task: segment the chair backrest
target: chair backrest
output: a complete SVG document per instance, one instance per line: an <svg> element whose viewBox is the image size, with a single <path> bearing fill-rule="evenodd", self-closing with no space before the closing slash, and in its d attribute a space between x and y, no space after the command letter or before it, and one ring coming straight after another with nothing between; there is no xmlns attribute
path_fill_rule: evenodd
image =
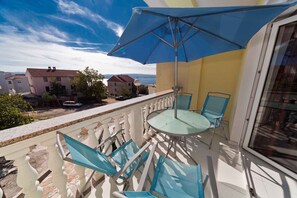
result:
<svg viewBox="0 0 297 198"><path fill-rule="evenodd" d="M177 109L189 110L190 108L190 107L192 96L190 93L185 93L177 95ZM175 104L174 102L173 109Z"/></svg>
<svg viewBox="0 0 297 198"><path fill-rule="evenodd" d="M230 99L230 94L221 93L217 92L209 92L204 103L203 110L202 108L201 114L208 118L211 121L209 122L215 123L216 121L216 127L219 127L223 116L227 107L228 103ZM219 119L215 119L216 117L220 117Z"/></svg>
<svg viewBox="0 0 297 198"><path fill-rule="evenodd" d="M160 155L157 165L150 190L156 193L166 197L196 197L203 198L204 196L203 178L202 177L201 165L190 165L171 160Z"/></svg>
<svg viewBox="0 0 297 198"><path fill-rule="evenodd" d="M117 174L117 171L108 159L106 155L74 139L64 134L63 134L67 147L71 155L73 163L104 173L112 176L113 175Z"/></svg>

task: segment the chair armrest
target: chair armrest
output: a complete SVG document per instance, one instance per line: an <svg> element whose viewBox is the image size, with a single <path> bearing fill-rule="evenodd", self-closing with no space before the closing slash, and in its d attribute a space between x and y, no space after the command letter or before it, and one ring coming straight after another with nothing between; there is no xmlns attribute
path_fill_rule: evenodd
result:
<svg viewBox="0 0 297 198"><path fill-rule="evenodd" d="M56 143L58 147L59 153L60 153L63 160L73 163L73 159L69 158L68 156L70 153L69 152L66 154L61 143L61 141L60 137L65 135L61 132L57 131L56 134Z"/></svg>
<svg viewBox="0 0 297 198"><path fill-rule="evenodd" d="M96 145L96 149L100 148L102 146L108 141L114 138L115 138L116 135L119 135L117 134L123 131L123 129L120 129L120 130L113 134L109 137L104 140L103 139L103 143L102 141L97 147Z"/></svg>
<svg viewBox="0 0 297 198"><path fill-rule="evenodd" d="M63 148L63 146L62 146L60 137L64 135L64 134L58 131L56 133L56 141L58 148L59 151L63 160L67 157Z"/></svg>
<svg viewBox="0 0 297 198"><path fill-rule="evenodd" d="M152 150L151 150L148 158L146 163L141 177L139 183L138 187L136 191L143 191L143 190L145 183L148 173L150 166L152 162L155 151L158 144L159 143L155 143L153 146Z"/></svg>
<svg viewBox="0 0 297 198"><path fill-rule="evenodd" d="M114 176L115 180L119 178L127 169L137 158L141 156L141 155L151 144L152 143L148 142L127 162L124 167L120 169L118 173Z"/></svg>

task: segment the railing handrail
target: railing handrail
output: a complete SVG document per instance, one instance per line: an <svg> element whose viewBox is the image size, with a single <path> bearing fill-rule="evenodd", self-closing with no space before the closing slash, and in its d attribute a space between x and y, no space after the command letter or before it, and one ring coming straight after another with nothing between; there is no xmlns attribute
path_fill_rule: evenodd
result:
<svg viewBox="0 0 297 198"><path fill-rule="evenodd" d="M71 125L91 119L105 114L114 112L137 104L144 103L149 100L156 99L165 95L174 92L171 90L167 90L160 92L128 100L99 107L86 110L74 113L53 118L16 127L0 131L0 148L13 144L38 136L48 133L52 131L61 129Z"/></svg>

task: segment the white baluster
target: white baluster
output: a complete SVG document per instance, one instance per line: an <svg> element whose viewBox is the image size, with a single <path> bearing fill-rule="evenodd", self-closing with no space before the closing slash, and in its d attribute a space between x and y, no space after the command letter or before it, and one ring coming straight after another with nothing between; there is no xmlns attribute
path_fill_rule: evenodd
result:
<svg viewBox="0 0 297 198"><path fill-rule="evenodd" d="M143 116L141 116L142 112L142 108L138 105L136 105L132 110L130 116L131 114L131 128L130 133L131 131L131 137L135 142L138 146L142 146L143 141L144 143L143 134Z"/></svg>
<svg viewBox="0 0 297 198"><path fill-rule="evenodd" d="M67 177L65 172L64 171L64 163L62 159L55 143L55 141L49 141L51 142L46 142L45 145L47 146L47 150L49 154L48 164L48 168L52 171L53 182L54 184L58 189L61 197L73 197L72 193L69 188L68 190L67 187Z"/></svg>
<svg viewBox="0 0 297 198"><path fill-rule="evenodd" d="M149 113L152 113L154 110L154 104L155 103L151 102L149 110Z"/></svg>
<svg viewBox="0 0 297 198"><path fill-rule="evenodd" d="M103 125L103 138L102 136L103 141L110 137L110 133L111 134L109 130L109 126L108 124L111 119L107 119L107 120L102 121ZM112 142L108 141L107 141L104 146L103 151L106 155L110 154L112 151L112 146L107 146Z"/></svg>
<svg viewBox="0 0 297 198"><path fill-rule="evenodd" d="M101 131L101 127L102 123L99 122L96 127L92 130L89 130L88 145L93 148L97 146L98 146L98 139L96 135L97 132L100 131ZM100 173L101 172L96 172L93 177L97 180L98 180L102 177L103 177L104 174ZM101 135L100 133L99 136Z"/></svg>
<svg viewBox="0 0 297 198"><path fill-rule="evenodd" d="M149 113L152 113L154 110L154 106L155 106L153 101L150 105ZM152 135L150 136L154 135L155 132L150 126L148 131L149 135Z"/></svg>
<svg viewBox="0 0 297 198"><path fill-rule="evenodd" d="M114 122L115 128L114 132L116 133L117 132L121 129L120 122L119 120L121 116L119 115L118 115L114 117ZM117 141L115 142L117 147L118 147L122 144L122 140L121 133L123 132L120 132L117 136L117 137L120 142Z"/></svg>
<svg viewBox="0 0 297 198"><path fill-rule="evenodd" d="M130 140L131 138L130 132L130 128L129 119L128 120L129 116L129 113L125 113L124 116L124 137L126 141Z"/></svg>
<svg viewBox="0 0 297 198"><path fill-rule="evenodd" d="M161 100L159 98L158 103L158 110L161 110L162 109L161 104Z"/></svg>
<svg viewBox="0 0 297 198"><path fill-rule="evenodd" d="M154 104L154 111L158 110L158 100L156 100Z"/></svg>
<svg viewBox="0 0 297 198"><path fill-rule="evenodd" d="M147 122L147 117L149 113L149 106L147 103L145 106L144 118L144 122L145 132L144 137L146 140L149 139L150 136L148 132L149 128L149 126Z"/></svg>
<svg viewBox="0 0 297 198"><path fill-rule="evenodd" d="M4 194L2 188L0 188L0 198L3 198L4 196Z"/></svg>
<svg viewBox="0 0 297 198"><path fill-rule="evenodd" d="M165 98L162 98L161 101L161 109L165 109Z"/></svg>
<svg viewBox="0 0 297 198"><path fill-rule="evenodd" d="M9 160L14 160L14 164L17 168L17 185L23 189L23 193L25 194L25 198L35 198L42 197L42 189L39 185L39 182L37 181L38 177L38 174L36 170L30 165L29 161L30 157L26 155L29 151L29 148L15 152L5 157Z"/></svg>

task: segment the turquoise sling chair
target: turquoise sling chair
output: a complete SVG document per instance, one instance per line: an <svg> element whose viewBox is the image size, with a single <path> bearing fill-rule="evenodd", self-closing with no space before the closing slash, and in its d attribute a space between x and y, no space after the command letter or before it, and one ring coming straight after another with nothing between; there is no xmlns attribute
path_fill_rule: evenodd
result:
<svg viewBox="0 0 297 198"><path fill-rule="evenodd" d="M155 167L153 158L154 154L157 144L155 144L152 149L149 156L144 169L140 180L139 185L136 191L132 191L114 192L113 195L119 198L155 198L159 197L176 198L205 198L204 188L207 183L208 179L210 180L211 191L214 198L218 198L218 193L213 169L212 160L210 156L207 157L208 171L208 176L207 174L203 180L201 165L190 165L171 160L162 156L160 156ZM149 170L153 167L154 171L153 178L148 190L144 188L147 187L146 182L151 180L147 179L152 171Z"/></svg>
<svg viewBox="0 0 297 198"><path fill-rule="evenodd" d="M201 115L205 116L210 122L210 129L212 129L213 133L209 145L209 150L211 147L215 132L215 129L220 127L221 125L222 119L228 104L231 95L229 94L217 92L208 92L206 99L204 103L203 108L201 112ZM225 135L226 139L228 138L226 134Z"/></svg>
<svg viewBox="0 0 297 198"><path fill-rule="evenodd" d="M192 98L192 94L188 93L180 93L182 94L178 94L177 97L177 109L188 110L190 109L191 100ZM173 107L174 109L175 102L173 103Z"/></svg>
<svg viewBox="0 0 297 198"><path fill-rule="evenodd" d="M82 189L82 193L87 184L91 179L96 170L97 171L106 174L112 178L118 185L124 184L124 189L129 188L129 179L140 166L144 164L148 156L148 152L145 150L149 147L150 143L145 144L141 149L131 140L125 141L122 136L123 141L121 145L117 148L111 154L107 155L102 151L104 146L107 151L117 140L119 144L120 143L118 135L122 130L120 130L105 140L96 147L92 148L72 138L67 135L57 131L57 144L63 160L94 170L90 177L87 181L85 185ZM66 145L69 152L65 153L61 141L61 137L63 137Z"/></svg>

